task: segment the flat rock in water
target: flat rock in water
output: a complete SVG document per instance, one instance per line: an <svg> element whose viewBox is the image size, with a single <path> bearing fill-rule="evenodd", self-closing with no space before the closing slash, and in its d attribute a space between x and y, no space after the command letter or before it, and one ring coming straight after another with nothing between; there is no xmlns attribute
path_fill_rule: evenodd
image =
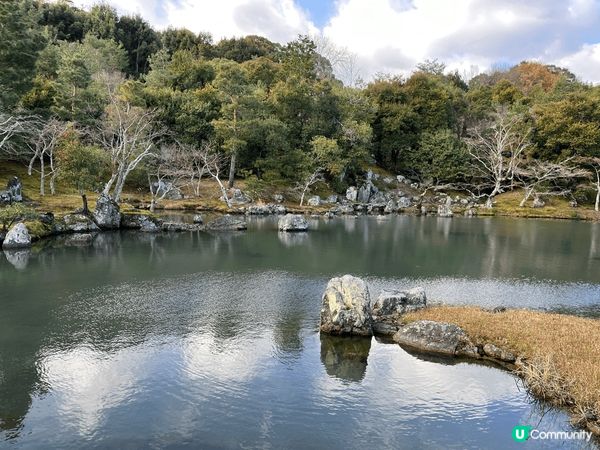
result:
<svg viewBox="0 0 600 450"><path fill-rule="evenodd" d="M305 218L301 215L287 214L279 219L278 226L278 230L286 232L303 231L307 231L309 227L307 222Z"/></svg>
<svg viewBox="0 0 600 450"><path fill-rule="evenodd" d="M31 246L31 237L28 231L27 226L23 223L17 223L12 227L6 235L2 244L2 249L14 249L27 248Z"/></svg>
<svg viewBox="0 0 600 450"><path fill-rule="evenodd" d="M341 277L331 278L323 295L320 322L320 329L323 333L342 335L356 335L369 336L373 334L370 306L370 293L367 285L362 279L349 275Z"/></svg>
<svg viewBox="0 0 600 450"><path fill-rule="evenodd" d="M214 231L242 231L247 229L247 224L245 219L240 217L236 217L229 215L224 215L212 221L207 224L207 229Z"/></svg>
<svg viewBox="0 0 600 450"><path fill-rule="evenodd" d="M454 324L424 320L413 322L403 327L393 336L393 340L399 344L409 346L420 350L449 355L467 355L478 356L477 350L470 341L467 335L461 328Z"/></svg>

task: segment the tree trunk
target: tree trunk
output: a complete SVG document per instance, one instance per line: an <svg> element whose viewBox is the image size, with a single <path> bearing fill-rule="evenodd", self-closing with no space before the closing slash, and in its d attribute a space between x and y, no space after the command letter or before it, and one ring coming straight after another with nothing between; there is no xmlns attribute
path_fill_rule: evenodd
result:
<svg viewBox="0 0 600 450"><path fill-rule="evenodd" d="M529 188L526 188L526 193L519 205L520 207L524 207L526 203L529 199L533 192L533 189Z"/></svg>
<svg viewBox="0 0 600 450"><path fill-rule="evenodd" d="M155 206L156 202L155 198L152 198L151 201L150 208L150 212L152 212L152 214L155 210Z"/></svg>
<svg viewBox="0 0 600 450"><path fill-rule="evenodd" d="M236 166L237 152L233 150L231 157L230 168L229 172L228 187L230 189L234 187L234 182Z"/></svg>
<svg viewBox="0 0 600 450"><path fill-rule="evenodd" d="M596 171L597 175L596 188L597 191L595 203L595 210L597 213L600 209L600 172Z"/></svg>
<svg viewBox="0 0 600 450"><path fill-rule="evenodd" d="M40 160L40 194L41 196L45 196L45 165L43 155L41 155Z"/></svg>
<svg viewBox="0 0 600 450"><path fill-rule="evenodd" d="M87 197L85 193L81 193L82 202L83 208L82 213L85 215L89 215L90 213L88 205Z"/></svg>

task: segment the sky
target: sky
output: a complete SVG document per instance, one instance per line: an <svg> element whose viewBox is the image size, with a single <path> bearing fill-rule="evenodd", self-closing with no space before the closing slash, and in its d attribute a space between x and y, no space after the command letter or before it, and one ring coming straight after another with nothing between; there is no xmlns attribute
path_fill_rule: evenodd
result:
<svg viewBox="0 0 600 450"><path fill-rule="evenodd" d="M438 59L467 78L495 67L511 65L527 59L567 67L585 82L600 83L600 0L104 0L114 5L121 13L138 13L159 29L169 26L190 28L193 32L209 31L217 42L220 38L253 34L261 35L283 44L296 38L299 33L322 37L356 55L356 65L363 79L369 81L376 73L409 74L419 62L429 59ZM73 0L76 5L89 6L97 0Z"/></svg>

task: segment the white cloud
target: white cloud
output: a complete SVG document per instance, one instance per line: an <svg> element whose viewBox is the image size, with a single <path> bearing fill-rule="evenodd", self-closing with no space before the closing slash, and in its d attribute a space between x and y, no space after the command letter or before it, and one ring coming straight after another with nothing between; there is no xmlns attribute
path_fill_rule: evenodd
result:
<svg viewBox="0 0 600 450"><path fill-rule="evenodd" d="M196 32L209 31L217 41L225 37L240 36L255 34L261 35L277 42L285 43L296 38L298 34L313 34L319 32L302 9L297 6L293 0L223 0L217 1L205 0L109 0L121 13L140 14L158 28L166 28L167 26L184 27ZM74 4L88 8L98 0L76 0Z"/></svg>
<svg viewBox="0 0 600 450"><path fill-rule="evenodd" d="M299 34L323 34L331 41L356 53L364 77L368 79L377 72L409 73L417 63L426 59L437 58L447 63L449 68L472 73L475 65L481 70L489 69L495 62L516 63L524 59L563 64L587 81L600 81L600 73L596 65L587 66L584 61L591 56L594 65L598 55L597 45L600 38L597 31L600 24L600 0L590 0L336 0L336 11L320 31L294 0L222 0L218 2L206 0L110 0L121 12L140 13L157 27L186 27L195 32L210 31L217 40L224 37L258 34L279 42L291 41ZM76 4L88 6L97 0L76 0Z"/></svg>
<svg viewBox="0 0 600 450"><path fill-rule="evenodd" d="M584 68L577 62L590 52L590 46L582 46L587 40L597 38L596 30L600 21L599 2L591 0L551 1L534 0L526 2L514 0L455 0L451 2L436 0L415 0L411 3L394 0L340 0L337 11L322 32L331 40L357 53L367 77L378 71L397 73L409 73L417 63L426 59L437 58L447 63L449 68L470 73L475 65L482 71L497 62L517 63L522 60L531 59L547 62L564 61L568 67L580 73L585 80L600 81L600 72Z"/></svg>
<svg viewBox="0 0 600 450"><path fill-rule="evenodd" d="M567 67L580 78L587 81L600 82L600 43L590 45L586 44L578 51L556 61L556 64L560 66Z"/></svg>

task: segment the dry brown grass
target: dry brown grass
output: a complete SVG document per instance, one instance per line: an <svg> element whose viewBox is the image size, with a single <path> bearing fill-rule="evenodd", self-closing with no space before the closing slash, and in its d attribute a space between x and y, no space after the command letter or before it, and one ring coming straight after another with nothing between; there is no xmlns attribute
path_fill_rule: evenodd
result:
<svg viewBox="0 0 600 450"><path fill-rule="evenodd" d="M544 197L546 204L543 208L533 208L531 199L525 207L520 207L519 204L523 196L522 190L519 189L498 195L493 209L478 208L478 215L484 216L487 215L518 217L539 218L573 219L586 220L596 220L600 219L600 214L595 211L588 205L582 205L575 208L570 205L568 199L560 197Z"/></svg>
<svg viewBox="0 0 600 450"><path fill-rule="evenodd" d="M454 323L463 328L476 344L491 343L511 351L522 358L523 363L518 365L516 371L524 380L532 394L561 406L570 406L578 420L585 415L588 419L600 416L600 320L526 310L509 310L499 313L494 313L475 307L461 307L441 306L420 310L406 315L403 321L430 320Z"/></svg>

